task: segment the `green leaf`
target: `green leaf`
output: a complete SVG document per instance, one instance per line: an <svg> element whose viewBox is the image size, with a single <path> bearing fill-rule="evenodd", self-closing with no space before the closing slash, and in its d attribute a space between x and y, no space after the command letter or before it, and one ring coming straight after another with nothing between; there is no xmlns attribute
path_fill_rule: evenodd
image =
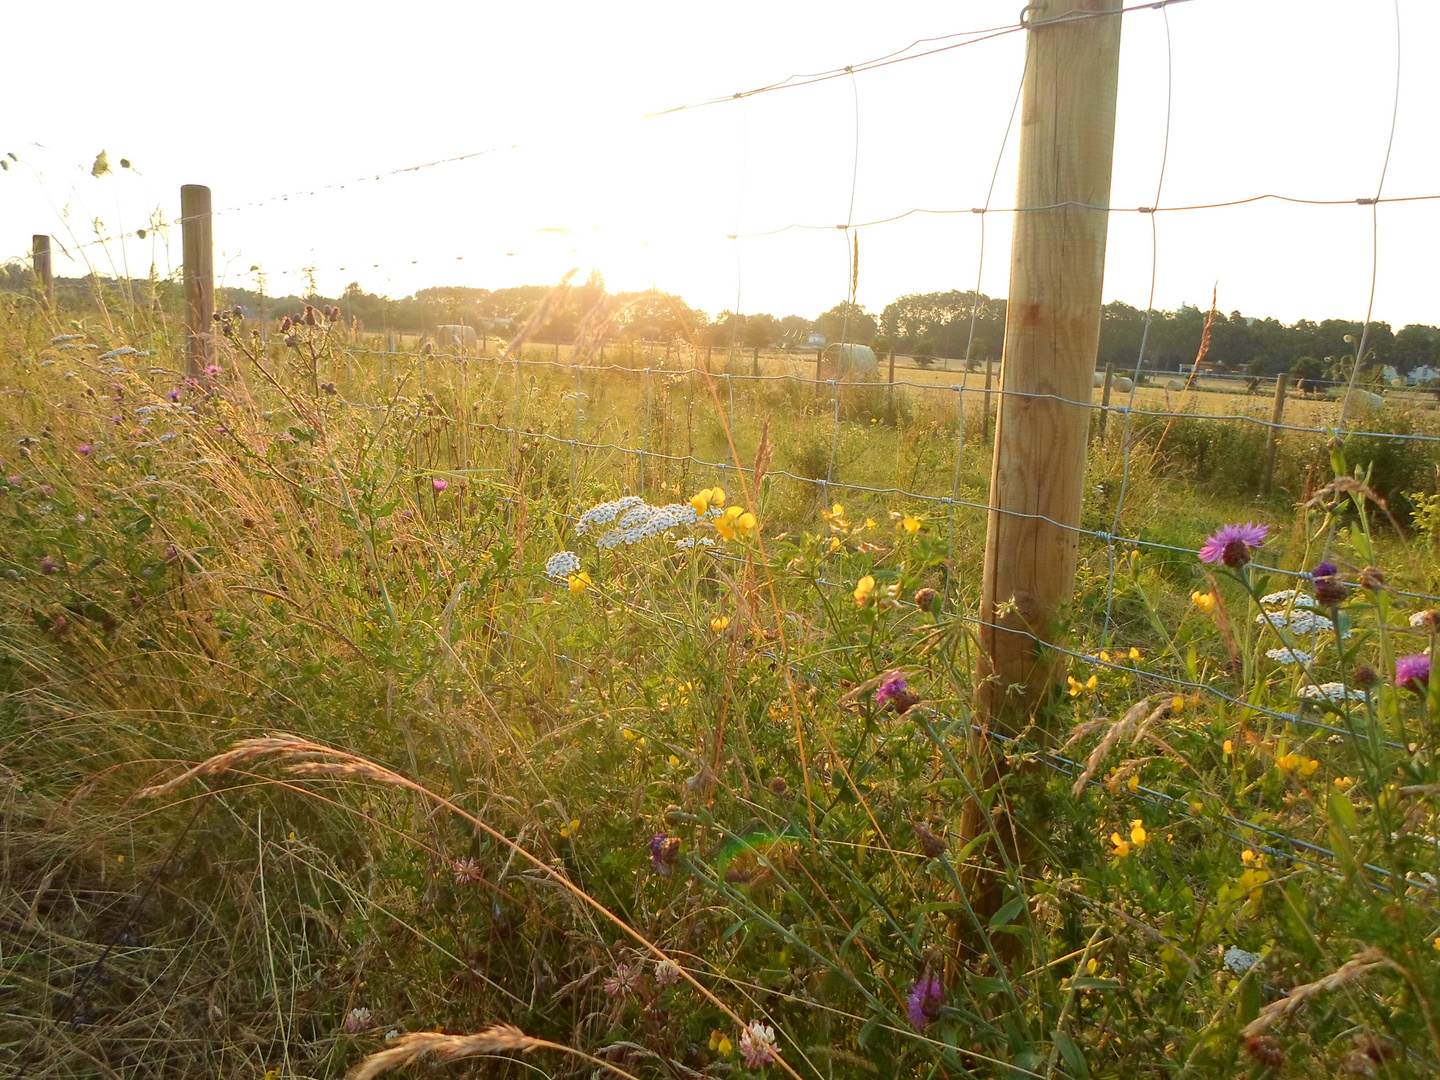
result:
<svg viewBox="0 0 1440 1080"><path fill-rule="evenodd" d="M873 1033L880 1023L882 1019L881 1015L877 1013L871 1016L864 1024L857 1035L857 1043L860 1047L865 1048Z"/></svg>
<svg viewBox="0 0 1440 1080"><path fill-rule="evenodd" d="M1119 989L1123 984L1117 979L1089 977L1076 977L1069 980L1066 984L1067 988L1078 990L1112 990Z"/></svg>
<svg viewBox="0 0 1440 1080"><path fill-rule="evenodd" d="M1025 899L1022 895L1013 898L999 909L989 920L989 928L994 929L1001 927L1009 923L1024 909Z"/></svg>
<svg viewBox="0 0 1440 1080"><path fill-rule="evenodd" d="M1054 1042L1061 1055L1074 1075L1085 1080L1089 1077L1088 1065L1081 1049L1068 1034L1058 1028L1054 1033Z"/></svg>

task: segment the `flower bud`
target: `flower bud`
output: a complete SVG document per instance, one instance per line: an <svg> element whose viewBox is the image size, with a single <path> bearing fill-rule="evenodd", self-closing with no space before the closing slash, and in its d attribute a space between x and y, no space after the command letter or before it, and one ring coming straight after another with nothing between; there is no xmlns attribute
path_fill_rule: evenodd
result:
<svg viewBox="0 0 1440 1080"><path fill-rule="evenodd" d="M914 596L914 601L917 607L924 611L931 612L935 611L938 606L939 594L934 588L926 587L918 590Z"/></svg>
<svg viewBox="0 0 1440 1080"><path fill-rule="evenodd" d="M1356 667L1352 673L1351 681L1358 689L1367 690L1380 682L1378 674L1372 667L1363 664Z"/></svg>
<svg viewBox="0 0 1440 1080"><path fill-rule="evenodd" d="M1362 570L1359 576L1360 584L1365 588L1373 592L1377 592L1385 588L1385 579L1383 573L1376 567L1370 566Z"/></svg>

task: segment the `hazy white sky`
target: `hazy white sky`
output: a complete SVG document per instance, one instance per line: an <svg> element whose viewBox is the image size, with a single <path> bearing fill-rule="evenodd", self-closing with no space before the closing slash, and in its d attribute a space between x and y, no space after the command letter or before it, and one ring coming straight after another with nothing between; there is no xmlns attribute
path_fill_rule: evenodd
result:
<svg viewBox="0 0 1440 1080"><path fill-rule="evenodd" d="M649 2L506 4L423 1L387 6L257 0L240 8L191 2L19 4L5 14L8 71L23 74L27 93L0 121L0 150L20 157L0 179L0 258L26 252L33 231L81 242L145 225L152 212L173 220L181 183L210 184L218 210L214 225L217 278L253 287L252 265L265 267L271 294L300 290L299 268L314 265L322 292L337 293L349 280L398 297L425 286L551 283L572 266L600 269L612 290L659 286L714 314L724 308L813 316L844 298L849 275L845 235L834 228L745 237L795 223L832 226L850 219L861 223L919 207L965 211L985 203L1023 64L1022 32L856 75L643 121L643 114L881 56L925 37L1015 24L1019 0L876 3L728 0L724 5ZM1155 205L1166 132L1167 16L1174 69L1168 160L1158 206L1208 203L1272 192L1325 200L1375 195L1385 157L1396 81L1396 9L1391 0L1193 0L1125 15L1112 206ZM1207 303L1217 281L1221 309L1283 318L1363 317L1370 288L1372 213L1366 206L1312 207L1265 201L1250 206L1158 214L1157 307ZM876 312L900 293L973 287L979 261L980 217L922 214L860 230L859 300ZM1440 195L1440 4L1400 0L1400 105L1384 195ZM1380 206L1376 318L1440 324L1440 200ZM1112 214L1104 298L1145 306L1151 278L1151 219L1140 214ZM86 252L98 270L168 273L180 264L179 229ZM1006 294L1011 215L988 216L982 291ZM1014 138L1000 160L992 206L1014 204ZM489 148L497 152L414 172L377 174ZM96 180L88 169L102 147L117 169ZM57 273L84 272L61 257Z"/></svg>

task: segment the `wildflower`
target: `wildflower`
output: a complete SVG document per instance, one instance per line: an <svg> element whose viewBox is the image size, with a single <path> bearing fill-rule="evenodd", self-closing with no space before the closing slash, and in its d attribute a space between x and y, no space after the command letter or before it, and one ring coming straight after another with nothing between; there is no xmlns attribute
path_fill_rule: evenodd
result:
<svg viewBox="0 0 1440 1080"><path fill-rule="evenodd" d="M943 986L939 977L933 974L922 974L912 986L907 995L907 1014L913 1026L919 1031L938 1018L944 998Z"/></svg>
<svg viewBox="0 0 1440 1080"><path fill-rule="evenodd" d="M1440 611L1429 609L1411 615L1407 621L1411 627L1426 629L1433 634L1440 630Z"/></svg>
<svg viewBox="0 0 1440 1080"><path fill-rule="evenodd" d="M732 541L738 538L743 539L756 527L756 517L739 506L733 505L726 509L722 515L714 521L714 527L726 541Z"/></svg>
<svg viewBox="0 0 1440 1080"><path fill-rule="evenodd" d="M1138 792L1139 788L1139 779L1138 775L1131 775L1127 782L1127 788L1132 793Z"/></svg>
<svg viewBox="0 0 1440 1080"><path fill-rule="evenodd" d="M1200 561L1216 564L1222 563L1232 569L1237 569L1249 563L1251 550L1259 547L1265 541L1269 526L1252 523L1223 526L1208 538L1198 553Z"/></svg>
<svg viewBox="0 0 1440 1080"><path fill-rule="evenodd" d="M346 1032L353 1034L365 1031L375 1026L371 1011L366 1007L356 1007L349 1011L343 1023L343 1027Z"/></svg>
<svg viewBox="0 0 1440 1080"><path fill-rule="evenodd" d="M562 551L554 554L546 562L544 571L547 577L558 582L568 580L569 576L580 569L580 559L571 551Z"/></svg>
<svg viewBox="0 0 1440 1080"><path fill-rule="evenodd" d="M208 376L214 377L222 374L223 370L221 366L217 364L210 364L205 369L204 373Z"/></svg>
<svg viewBox="0 0 1440 1080"><path fill-rule="evenodd" d="M1319 765L1318 761L1314 759L1307 759L1292 752L1281 756L1276 759L1276 764L1283 772L1296 774L1301 778L1307 778L1315 772Z"/></svg>
<svg viewBox="0 0 1440 1080"><path fill-rule="evenodd" d="M867 574L859 580L852 594L857 607L863 607L868 601L876 585L875 577Z"/></svg>
<svg viewBox="0 0 1440 1080"><path fill-rule="evenodd" d="M1172 712L1177 713L1182 712L1185 706L1186 702L1183 696L1179 695L1173 695L1170 706Z"/></svg>
<svg viewBox="0 0 1440 1080"><path fill-rule="evenodd" d="M1250 868L1243 871L1237 880L1242 889L1248 892L1250 901L1258 900L1261 894L1261 886L1271 878L1268 871L1258 868Z"/></svg>
<svg viewBox="0 0 1440 1080"><path fill-rule="evenodd" d="M908 691L908 684L903 675L898 669L889 673L882 682L875 694L875 702L882 707L894 700L906 695Z"/></svg>
<svg viewBox="0 0 1440 1080"><path fill-rule="evenodd" d="M1247 951L1232 945L1225 953L1222 961L1225 967L1233 973L1238 975L1247 972L1259 962L1261 958L1260 954Z"/></svg>
<svg viewBox="0 0 1440 1080"><path fill-rule="evenodd" d="M911 827L920 843L924 855L928 858L938 858L946 853L947 847L945 840L936 834L928 823L924 821L914 821Z"/></svg>
<svg viewBox="0 0 1440 1080"><path fill-rule="evenodd" d="M837 502L827 511L822 510L821 515L833 530L848 529L848 524L844 519L844 506Z"/></svg>
<svg viewBox="0 0 1440 1080"><path fill-rule="evenodd" d="M83 443L76 447L76 453L82 456L89 456L93 451L93 446L88 443Z"/></svg>
<svg viewBox="0 0 1440 1080"><path fill-rule="evenodd" d="M1111 657L1108 651L1102 650L1099 655L1101 662L1107 664L1111 662Z"/></svg>
<svg viewBox="0 0 1440 1080"><path fill-rule="evenodd" d="M579 594L592 586L593 582L589 574L583 571L570 575L568 579L568 588L571 594Z"/></svg>
<svg viewBox="0 0 1440 1080"><path fill-rule="evenodd" d="M1069 695L1073 697L1079 696L1082 692L1095 690L1098 684L1098 680L1097 675L1093 674L1083 684L1073 677L1067 677L1068 691Z"/></svg>
<svg viewBox="0 0 1440 1080"><path fill-rule="evenodd" d="M52 557L48 555L43 557L38 564L40 571L44 574L54 574L59 572L60 568L59 563Z"/></svg>
<svg viewBox="0 0 1440 1080"><path fill-rule="evenodd" d="M939 598L938 592L932 588L926 587L918 590L914 596L914 602L919 609L929 612L934 612Z"/></svg>
<svg viewBox="0 0 1440 1080"><path fill-rule="evenodd" d="M1371 667L1367 665L1358 665L1352 673L1351 682L1362 690L1367 690L1380 682L1378 673Z"/></svg>
<svg viewBox="0 0 1440 1080"><path fill-rule="evenodd" d="M758 1021L753 1021L742 1030L738 1046L748 1068L758 1068L775 1060L775 1033L773 1028Z"/></svg>
<svg viewBox="0 0 1440 1080"><path fill-rule="evenodd" d="M901 524L905 531L912 536L918 533L921 523L921 519L913 515L907 515L902 519Z"/></svg>
<svg viewBox="0 0 1440 1080"><path fill-rule="evenodd" d="M1349 587L1339 579L1337 567L1327 562L1321 562L1310 572L1310 576L1315 585L1316 597L1319 602L1327 606L1334 606L1343 602Z"/></svg>
<svg viewBox="0 0 1440 1080"><path fill-rule="evenodd" d="M442 478L437 477L432 479L432 487L435 494L443 493L449 486L448 481Z"/></svg>
<svg viewBox="0 0 1440 1080"><path fill-rule="evenodd" d="M1396 662L1396 672L1394 681L1395 687L1408 689L1418 694L1425 694L1430 674L1431 658L1422 653L1399 657Z"/></svg>
<svg viewBox="0 0 1440 1080"><path fill-rule="evenodd" d="M732 1053L733 1046L728 1036L718 1030L712 1030L708 1044L710 1049L719 1052L722 1056L727 1057Z"/></svg>
<svg viewBox="0 0 1440 1080"><path fill-rule="evenodd" d="M1277 1039L1271 1036L1253 1035L1247 1038L1245 1042L1246 1051L1257 1063L1276 1070L1285 1063L1285 1053L1283 1047Z"/></svg>
<svg viewBox="0 0 1440 1080"><path fill-rule="evenodd" d="M571 819L567 824L562 824L558 831L561 838L569 838L577 832L581 824L579 819Z"/></svg>
<svg viewBox="0 0 1440 1080"><path fill-rule="evenodd" d="M652 835L650 842L650 856L653 868L663 876L669 876L672 872L681 847L681 840L677 837L672 837L663 832Z"/></svg>
<svg viewBox="0 0 1440 1080"><path fill-rule="evenodd" d="M681 971L678 965L669 960L656 962L654 976L657 987L664 989L678 984L681 979Z"/></svg>
<svg viewBox="0 0 1440 1080"><path fill-rule="evenodd" d="M1333 784L1339 791L1344 792L1353 786L1354 782L1353 778L1349 776L1336 777Z"/></svg>
<svg viewBox="0 0 1440 1080"><path fill-rule="evenodd" d="M1113 855L1117 858L1123 858L1128 856L1131 852L1131 846L1130 842L1121 837L1120 832L1111 832L1110 839L1114 848Z"/></svg>
<svg viewBox="0 0 1440 1080"><path fill-rule="evenodd" d="M1143 849L1148 839L1148 835L1144 827L1141 819L1135 819L1131 822L1130 841L1135 850Z"/></svg>
<svg viewBox="0 0 1440 1080"><path fill-rule="evenodd" d="M1266 656L1282 664L1308 664L1314 658L1304 651L1286 648L1267 649Z"/></svg>
<svg viewBox="0 0 1440 1080"><path fill-rule="evenodd" d="M715 634L720 634L727 628L730 623L730 618L723 616L715 616L710 621L710 628Z"/></svg>
<svg viewBox="0 0 1440 1080"><path fill-rule="evenodd" d="M622 999L636 993L639 987L640 972L626 964L617 964L613 974L605 978L603 985L604 991L608 996Z"/></svg>
<svg viewBox="0 0 1440 1080"><path fill-rule="evenodd" d="M1359 576L1360 585L1373 592L1379 592L1385 588L1385 581L1383 572L1371 565L1362 570Z"/></svg>
<svg viewBox="0 0 1440 1080"><path fill-rule="evenodd" d="M1304 700L1313 701L1326 701L1334 703L1346 700L1364 700L1365 694L1362 690L1347 689L1343 683L1337 682L1327 682L1319 685L1308 685L1298 690L1298 696Z"/></svg>
<svg viewBox="0 0 1440 1080"><path fill-rule="evenodd" d="M1280 607L1289 606L1299 608L1313 608L1317 606L1317 601L1308 595L1293 589L1289 589L1268 594L1260 598L1260 604L1269 607Z"/></svg>
<svg viewBox="0 0 1440 1080"><path fill-rule="evenodd" d="M456 884L462 886L482 883L484 879L479 863L473 858L466 858L452 862L452 870Z"/></svg>
<svg viewBox="0 0 1440 1080"><path fill-rule="evenodd" d="M704 516L712 506L719 508L723 506L726 498L726 494L722 487L704 489L691 496L688 502L697 515Z"/></svg>
<svg viewBox="0 0 1440 1080"><path fill-rule="evenodd" d="M1202 611L1202 613L1209 614L1213 611L1216 605L1216 598L1213 593L1208 592L1202 593L1198 591L1192 591L1190 595L1193 604Z"/></svg>

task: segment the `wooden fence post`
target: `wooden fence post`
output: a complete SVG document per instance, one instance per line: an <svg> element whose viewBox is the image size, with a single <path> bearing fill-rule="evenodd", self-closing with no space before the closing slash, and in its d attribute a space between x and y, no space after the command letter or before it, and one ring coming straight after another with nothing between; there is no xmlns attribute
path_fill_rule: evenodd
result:
<svg viewBox="0 0 1440 1080"><path fill-rule="evenodd" d="M184 185L181 189L182 250L184 290L186 300L187 370L191 376L199 376L214 360L214 334L212 325L214 313L212 218L211 189L202 185Z"/></svg>
<svg viewBox="0 0 1440 1080"><path fill-rule="evenodd" d="M752 366L752 375L758 376L759 372L759 359L760 347L757 345L753 347Z"/></svg>
<svg viewBox="0 0 1440 1080"><path fill-rule="evenodd" d="M821 394L821 376L822 368L823 348L818 348L817 351L815 365L815 394L818 399Z"/></svg>
<svg viewBox="0 0 1440 1080"><path fill-rule="evenodd" d="M985 370L983 424L982 442L988 442L990 438L991 420L992 370L992 358L987 355L985 361Z"/></svg>
<svg viewBox="0 0 1440 1080"><path fill-rule="evenodd" d="M1102 407L1098 422L1098 439L1103 445L1105 437L1113 380L1113 363L1107 363L1104 376L1102 395Z"/></svg>
<svg viewBox="0 0 1440 1080"><path fill-rule="evenodd" d="M49 306L54 307L54 282L51 252L51 237L47 234L34 234L32 238L32 264L36 290L42 295Z"/></svg>
<svg viewBox="0 0 1440 1080"><path fill-rule="evenodd" d="M1278 452L1279 426L1283 420L1288 378L1287 373L1282 372L1277 376L1271 418L1271 425L1268 431L1258 495L1262 498L1268 496L1272 483Z"/></svg>
<svg viewBox="0 0 1440 1080"><path fill-rule="evenodd" d="M1073 599L1090 410L1089 403L1098 344L1112 165L1121 24L1119 0L1055 0L1029 22L1016 206L1026 208L1015 214L1005 341L982 590L977 708L999 730L1015 731L1026 724L1063 669L1062 656L1040 646L1053 640L1060 609Z"/></svg>

